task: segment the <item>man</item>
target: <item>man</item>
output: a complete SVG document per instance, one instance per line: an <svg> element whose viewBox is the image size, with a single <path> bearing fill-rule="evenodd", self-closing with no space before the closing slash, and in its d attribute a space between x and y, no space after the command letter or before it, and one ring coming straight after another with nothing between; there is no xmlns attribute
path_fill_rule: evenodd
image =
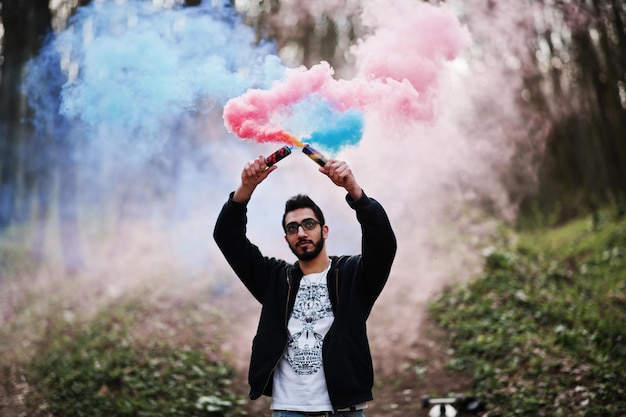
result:
<svg viewBox="0 0 626 417"><path fill-rule="evenodd" d="M319 170L335 184L347 191L346 201L355 211L362 230L362 255L336 257L327 255L325 241L330 231L320 208L307 196L299 195L287 201L282 223L286 242L298 260L295 264L274 258L265 257L246 237L246 207L256 187L278 168L275 164L267 169L262 155L244 166L239 187L230 195L219 216L214 231L214 238L232 268L250 292L262 305L257 332L253 342L249 372L250 398L254 400L263 395L272 396L272 417L344 416L362 417L368 401L372 400L373 368L366 331L366 322L375 301L386 283L396 251L396 239L387 216L381 205L364 193L347 163L332 158Z"/></svg>

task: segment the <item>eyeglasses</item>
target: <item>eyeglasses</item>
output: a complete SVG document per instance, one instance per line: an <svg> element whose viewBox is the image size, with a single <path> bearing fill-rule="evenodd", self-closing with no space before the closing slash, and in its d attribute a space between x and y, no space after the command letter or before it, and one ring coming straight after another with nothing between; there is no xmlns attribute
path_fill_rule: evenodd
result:
<svg viewBox="0 0 626 417"><path fill-rule="evenodd" d="M288 223L285 227L285 231L287 235L292 235L297 233L300 226L302 226L303 230L308 231L312 230L320 223L316 220L311 218L306 218L301 223L293 222Z"/></svg>

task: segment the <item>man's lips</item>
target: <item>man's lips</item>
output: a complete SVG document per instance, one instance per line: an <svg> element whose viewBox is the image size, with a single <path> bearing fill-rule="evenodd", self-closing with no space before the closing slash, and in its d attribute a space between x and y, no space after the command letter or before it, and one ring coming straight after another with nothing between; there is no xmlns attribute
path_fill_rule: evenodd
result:
<svg viewBox="0 0 626 417"><path fill-rule="evenodd" d="M312 246L313 242L309 240L302 240L297 243L296 246L300 248L306 246L310 244L311 244Z"/></svg>

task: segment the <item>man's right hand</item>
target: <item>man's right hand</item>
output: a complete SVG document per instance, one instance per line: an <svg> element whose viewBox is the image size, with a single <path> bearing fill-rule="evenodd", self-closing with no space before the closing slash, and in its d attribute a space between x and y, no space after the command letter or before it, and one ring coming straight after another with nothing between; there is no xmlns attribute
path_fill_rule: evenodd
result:
<svg viewBox="0 0 626 417"><path fill-rule="evenodd" d="M268 167L265 162L265 157L261 155L255 159L246 163L241 174L241 183L233 195L233 201L241 203L245 202L250 199L252 194L257 186L266 179L269 174L279 167L275 165Z"/></svg>

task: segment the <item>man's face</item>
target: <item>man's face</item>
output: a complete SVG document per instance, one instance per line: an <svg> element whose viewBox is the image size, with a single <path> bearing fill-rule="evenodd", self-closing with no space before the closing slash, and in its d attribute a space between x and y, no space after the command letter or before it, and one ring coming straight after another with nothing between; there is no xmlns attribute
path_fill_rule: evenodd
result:
<svg viewBox="0 0 626 417"><path fill-rule="evenodd" d="M312 219L316 221L315 226L311 230L307 230L302 225L298 226L296 231L292 234L286 233L285 238L291 250L298 259L304 261L311 260L318 256L324 247L325 240L328 232L328 225L321 226L312 209L308 208L302 208L287 213L285 217L285 225L289 225L290 223L301 224L308 219Z"/></svg>

